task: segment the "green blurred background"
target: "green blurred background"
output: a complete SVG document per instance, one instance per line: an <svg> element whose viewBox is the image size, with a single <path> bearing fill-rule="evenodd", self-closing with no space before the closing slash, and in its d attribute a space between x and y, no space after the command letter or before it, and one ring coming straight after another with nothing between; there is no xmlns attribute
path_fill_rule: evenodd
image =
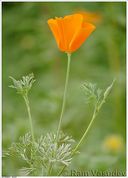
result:
<svg viewBox="0 0 128 178"><path fill-rule="evenodd" d="M67 15L78 11L83 10L95 13L99 13L101 17L100 23L95 24L97 27L95 31L77 51L72 56L70 78L68 91L66 108L63 119L63 124L62 128L64 132L69 134L78 141L85 129L88 125L92 114L92 107L85 104L84 95L80 88L81 84L87 80L94 83L97 83L99 87L106 88L112 82L113 78L117 78L112 92L97 118L89 133L87 138L81 147L81 153L74 158L67 174L70 174L70 170L81 170L85 171L91 169L96 170L125 171L125 149L126 113L125 109L126 99L125 91L126 49L126 3L108 2L60 2L36 3L32 2L18 3L3 2L2 5L2 19L3 27L2 31L3 59L2 65L3 69L3 139L3 151L10 147L12 142L17 141L19 137L29 131L29 126L27 114L24 102L21 96L16 94L15 90L8 87L11 83L9 76L19 79L23 76L33 72L35 76L36 81L29 95L34 125L34 129L36 136L50 131L55 132L57 127L60 113L63 93L67 61L67 55L59 51L51 32L47 24L47 19ZM3 175L18 175L20 169L25 164L19 160L4 158L3 163Z"/></svg>

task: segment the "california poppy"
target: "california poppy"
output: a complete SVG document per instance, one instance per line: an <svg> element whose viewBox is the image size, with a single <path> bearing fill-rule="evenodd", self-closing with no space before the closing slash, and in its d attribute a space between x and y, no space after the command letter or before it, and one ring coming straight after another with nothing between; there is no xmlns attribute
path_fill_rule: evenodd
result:
<svg viewBox="0 0 128 178"><path fill-rule="evenodd" d="M59 17L61 18L50 19L48 20L48 24L54 36L57 43L59 49L64 52L69 53L71 53L77 50L87 38L90 34L94 31L95 27L93 24L86 22L85 23L84 16L81 14L75 14L66 16L63 18Z"/></svg>

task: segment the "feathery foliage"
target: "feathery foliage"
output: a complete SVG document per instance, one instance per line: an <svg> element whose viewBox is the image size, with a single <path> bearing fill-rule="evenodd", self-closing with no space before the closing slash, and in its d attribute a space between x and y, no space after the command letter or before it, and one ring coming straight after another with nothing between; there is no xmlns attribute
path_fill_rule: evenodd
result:
<svg viewBox="0 0 128 178"><path fill-rule="evenodd" d="M51 175L51 173L56 172L57 172L56 167L58 170L58 167L62 167L62 171L60 173L67 167L69 166L71 162L73 157L78 151L78 149L86 135L92 123L102 106L110 92L113 86L114 82L113 80L112 84L104 91L98 88L97 88L96 84L93 84L89 82L85 82L82 86L84 90L86 101L88 103L92 101L94 102L95 108L92 119L87 129L80 140L76 146L74 146L74 140L72 137L65 134L61 132L59 132L59 138L57 133L51 133L53 132L48 133L45 135L41 135L39 138L35 139L33 130L29 102L28 97L28 93L31 88L33 83L35 82L33 73L29 75L24 77L23 76L21 80L15 80L12 76L11 78L13 82L13 85L9 86L16 89L18 93L22 95L25 101L28 112L31 128L31 133L26 133L24 136L20 137L18 142L12 144L8 151L4 152L3 157L15 157L20 159L28 166L26 167L23 166L20 170L20 175Z"/></svg>
<svg viewBox="0 0 128 178"><path fill-rule="evenodd" d="M57 144L56 139L56 134L49 133L44 136L42 134L39 139L37 139L33 145L32 137L30 133L28 133L23 136L24 137L20 137L18 142L12 144L12 146L4 153L4 157L18 157L18 158L23 160L28 166L29 167L24 167L20 169L20 174L23 175L35 175L36 172L40 173L40 175L47 175L48 169L50 164L58 164L56 165L60 164L60 166L64 165L68 166L71 162L72 158L71 152L72 152L74 140L73 141L72 137L62 134L60 134L59 141Z"/></svg>
<svg viewBox="0 0 128 178"><path fill-rule="evenodd" d="M82 85L82 90L83 88L86 103L95 103L93 104L97 107L101 107L101 105L105 102L107 97L110 93L112 89L113 85L115 81L114 79L110 86L109 85L105 91L103 91L103 89L98 88L96 84L93 84L87 81Z"/></svg>
<svg viewBox="0 0 128 178"><path fill-rule="evenodd" d="M10 75L10 79L12 79L13 83L13 85L8 86L15 89L16 89L18 94L27 95L32 86L33 83L35 82L34 75L33 73L30 74L26 76L23 76L21 80L17 80L15 79L11 76Z"/></svg>

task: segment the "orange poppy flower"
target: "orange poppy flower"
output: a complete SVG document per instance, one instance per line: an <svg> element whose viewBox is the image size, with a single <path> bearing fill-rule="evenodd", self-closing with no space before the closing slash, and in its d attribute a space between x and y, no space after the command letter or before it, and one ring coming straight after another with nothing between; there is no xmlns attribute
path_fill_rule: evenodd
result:
<svg viewBox="0 0 128 178"><path fill-rule="evenodd" d="M64 52L69 53L71 53L77 50L87 38L90 34L94 31L95 27L94 25L90 23L86 23L84 20L84 19L83 15L79 14L75 14L66 16L63 18L59 17L61 18L50 19L48 20L48 24L54 36L57 43L59 49Z"/></svg>

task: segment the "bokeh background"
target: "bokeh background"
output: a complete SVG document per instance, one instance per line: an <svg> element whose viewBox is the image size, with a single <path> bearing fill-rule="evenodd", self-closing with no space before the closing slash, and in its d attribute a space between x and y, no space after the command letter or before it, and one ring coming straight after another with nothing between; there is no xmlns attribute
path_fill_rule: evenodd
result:
<svg viewBox="0 0 128 178"><path fill-rule="evenodd" d="M3 151L10 147L12 142L17 141L19 137L29 131L29 125L25 105L21 96L16 94L15 90L8 87L11 83L9 76L19 79L23 76L33 72L35 76L36 81L29 95L34 125L34 130L37 137L50 131L55 132L58 124L64 87L67 59L66 54L59 51L51 32L47 24L49 18L64 16L81 10L97 14L95 20L96 30L86 41L72 56L70 78L67 99L66 109L64 115L62 128L64 132L73 136L77 142L88 125L91 117L93 108L85 103L84 95L80 87L83 82L87 80L94 83L97 83L99 87L106 88L112 81L116 77L116 81L113 90L106 103L103 107L89 133L87 138L80 149L81 153L75 157L67 173L70 174L70 170L81 170L86 171L91 169L96 170L125 171L125 151L126 113L125 109L126 99L125 89L126 51L126 2L113 2L59 2L37 3L31 2L20 3L4 2L2 5L2 19L3 27L2 31L3 59L2 65L3 69L3 124ZM24 166L22 161L5 158L3 160L3 175L19 175L19 169Z"/></svg>

